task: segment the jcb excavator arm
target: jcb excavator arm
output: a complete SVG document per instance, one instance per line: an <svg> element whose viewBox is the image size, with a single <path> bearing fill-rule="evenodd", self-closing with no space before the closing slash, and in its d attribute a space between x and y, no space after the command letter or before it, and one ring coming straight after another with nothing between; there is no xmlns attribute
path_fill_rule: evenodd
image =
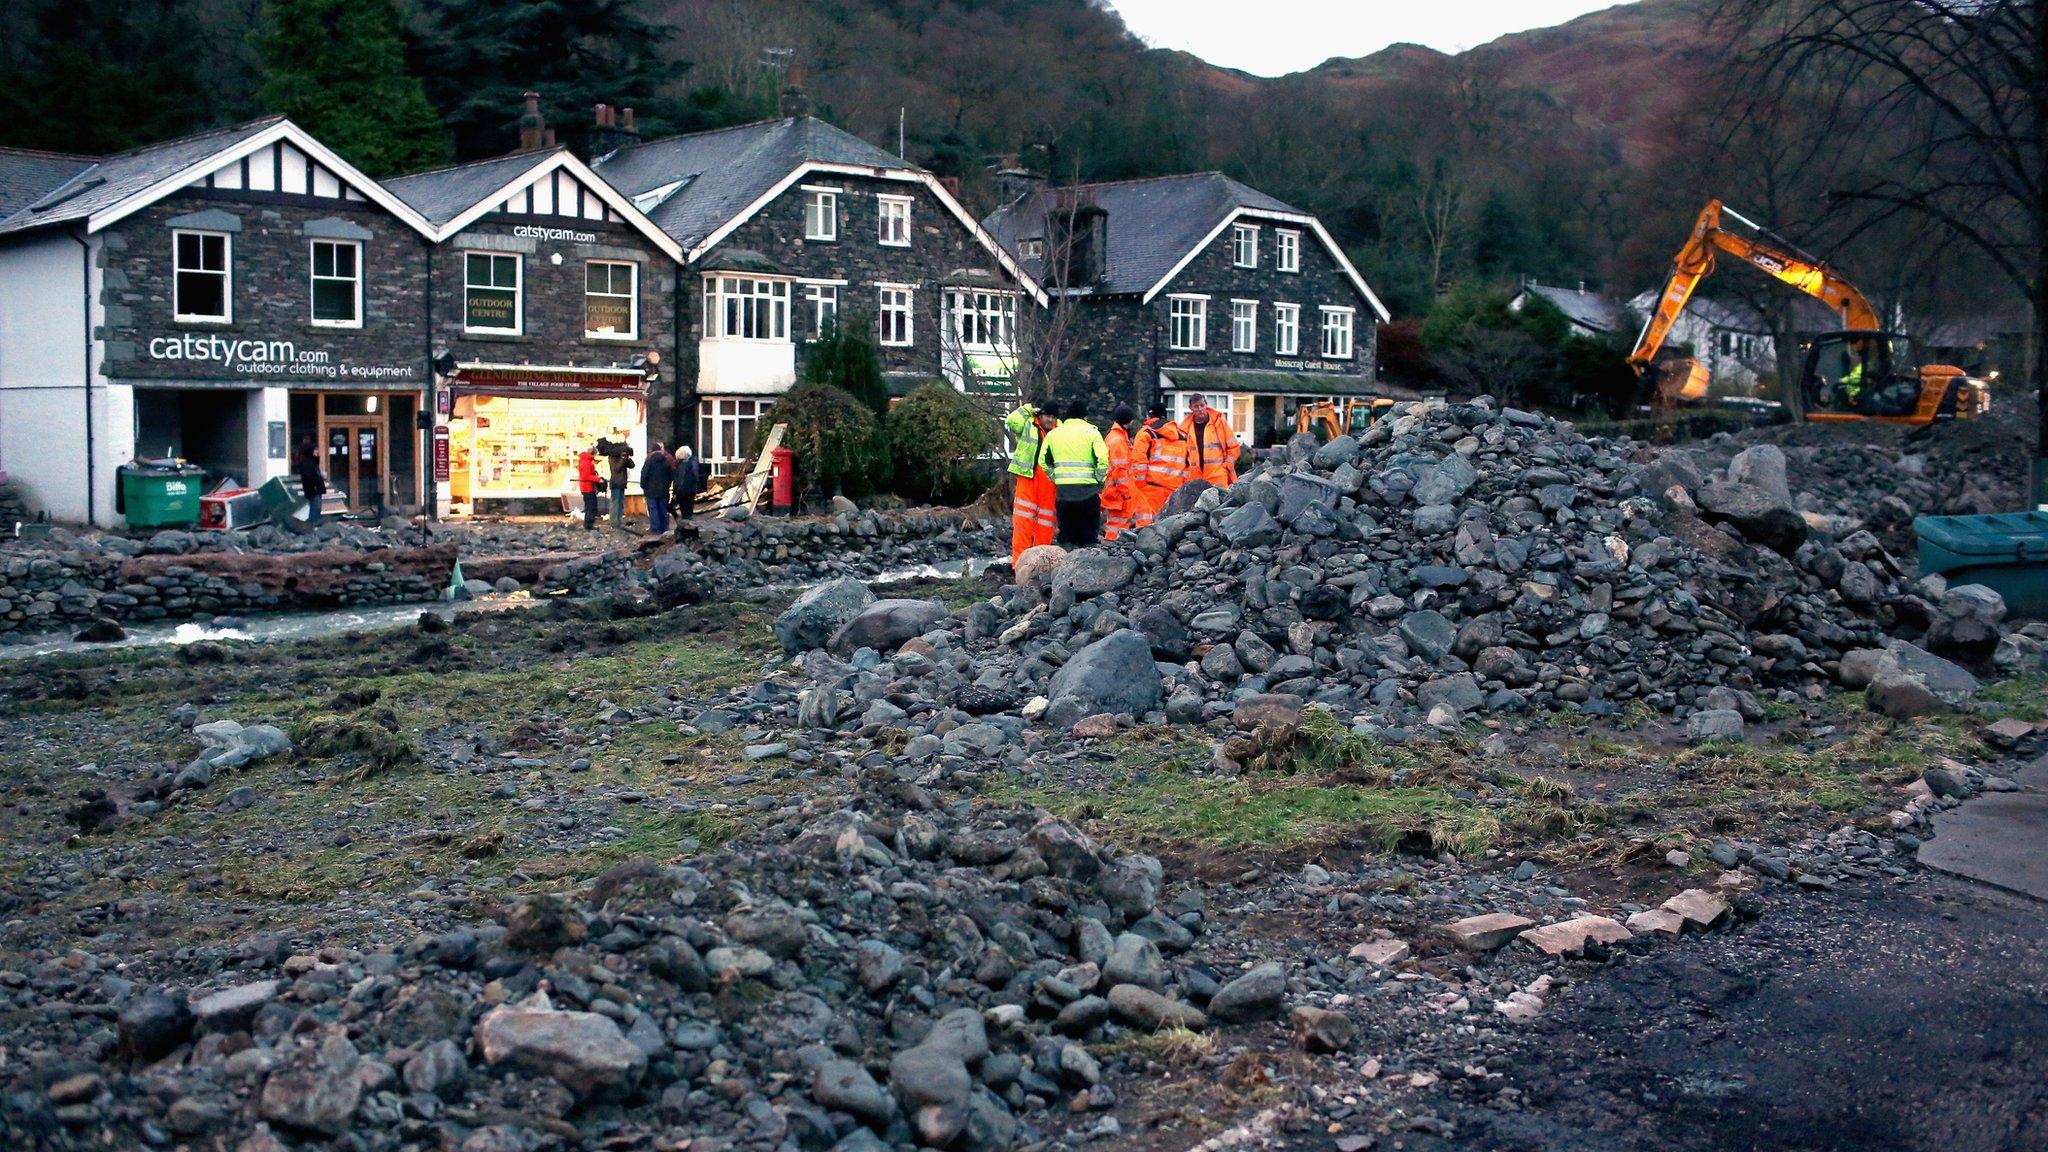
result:
<svg viewBox="0 0 2048 1152"><path fill-rule="evenodd" d="M1687 241L1674 259L1672 274L1628 360L1640 375L1649 368L1700 281L1714 270L1717 253L1724 253L1826 303L1841 316L1845 330L1874 330L1880 327L1876 313L1860 290L1816 260L1766 239L1765 231L1714 199L1702 210ZM1725 214L1757 232L1755 238L1724 229L1720 218Z"/></svg>

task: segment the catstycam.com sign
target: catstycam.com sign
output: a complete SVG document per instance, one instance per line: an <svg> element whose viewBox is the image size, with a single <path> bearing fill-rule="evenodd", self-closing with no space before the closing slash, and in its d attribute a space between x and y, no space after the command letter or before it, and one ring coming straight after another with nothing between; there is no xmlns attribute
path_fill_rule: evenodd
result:
<svg viewBox="0 0 2048 1152"><path fill-rule="evenodd" d="M144 346L151 361L199 364L210 370L250 376L277 376L337 380L403 380L414 378L419 366L410 364L390 365L356 364L337 360L328 349L301 349L294 340L240 339L214 334L190 334L154 337Z"/></svg>

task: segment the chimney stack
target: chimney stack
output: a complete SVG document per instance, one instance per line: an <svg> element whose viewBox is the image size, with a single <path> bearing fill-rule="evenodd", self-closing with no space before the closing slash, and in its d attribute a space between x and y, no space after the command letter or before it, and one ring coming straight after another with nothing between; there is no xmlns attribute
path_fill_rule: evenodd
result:
<svg viewBox="0 0 2048 1152"><path fill-rule="evenodd" d="M594 160L639 142L633 110L629 108L622 109L606 103L595 104L594 127L589 139L589 156Z"/></svg>
<svg viewBox="0 0 2048 1152"><path fill-rule="evenodd" d="M780 113L785 118L798 118L810 116L811 111L810 100L803 88L806 73L801 65L793 65L788 69L786 85L781 94L780 101Z"/></svg>
<svg viewBox="0 0 2048 1152"><path fill-rule="evenodd" d="M519 152L540 150L552 146L552 131L547 128L546 122L539 109L539 92L528 91L524 94L525 110L518 122L519 134Z"/></svg>
<svg viewBox="0 0 2048 1152"><path fill-rule="evenodd" d="M993 188L998 204L1007 205L1014 203L1029 195L1045 184L1044 177L1021 166L1016 156L1002 156L991 167Z"/></svg>

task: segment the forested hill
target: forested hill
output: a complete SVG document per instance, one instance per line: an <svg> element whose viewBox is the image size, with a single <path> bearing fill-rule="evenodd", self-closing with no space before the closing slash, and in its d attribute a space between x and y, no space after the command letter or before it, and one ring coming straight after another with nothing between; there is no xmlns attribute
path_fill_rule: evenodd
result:
<svg viewBox="0 0 2048 1152"><path fill-rule="evenodd" d="M593 102L634 106L647 132L685 131L774 116L786 78L799 68L816 113L893 150L900 132L909 159L961 179L975 208L992 206L986 171L995 157L1012 156L1061 180L1118 178L1217 168L1321 215L1397 313L1416 316L1453 283L1531 276L1564 284L1586 279L1628 293L1652 284L1707 190L1746 204L1744 188L1787 186L1775 173L1758 173L1717 112L1723 49L1704 25L1706 0L1642 0L1450 56L1407 44L1268 80L1143 45L1103 0L350 0L20 0L0 7L0 144L80 151L109 150L270 111L284 111L379 175L506 150L523 89L538 89L565 142L582 146ZM1797 235L1825 239L1816 194L1758 208ZM1899 283L1927 282L1927 272L1887 268Z"/></svg>

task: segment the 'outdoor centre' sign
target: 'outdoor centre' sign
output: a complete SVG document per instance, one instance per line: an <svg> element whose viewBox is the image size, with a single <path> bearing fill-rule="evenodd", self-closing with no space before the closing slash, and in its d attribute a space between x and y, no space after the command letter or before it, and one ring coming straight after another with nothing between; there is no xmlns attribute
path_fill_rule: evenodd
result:
<svg viewBox="0 0 2048 1152"><path fill-rule="evenodd" d="M189 333L179 336L152 337L145 347L149 359L161 362L188 362L240 375L270 376L353 381L414 379L419 370L418 364L389 365L355 364L337 360L327 349L302 349L291 340L237 339L218 335Z"/></svg>

